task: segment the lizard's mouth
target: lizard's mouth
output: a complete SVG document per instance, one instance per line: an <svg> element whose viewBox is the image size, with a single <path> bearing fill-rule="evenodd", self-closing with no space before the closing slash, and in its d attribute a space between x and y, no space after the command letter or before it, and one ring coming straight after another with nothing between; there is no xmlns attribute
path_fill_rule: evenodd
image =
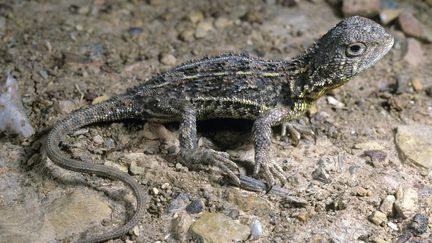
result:
<svg viewBox="0 0 432 243"><path fill-rule="evenodd" d="M374 53L380 53L380 54L375 56L373 59L360 69L355 71L357 72L355 73L359 73L359 72L368 68L376 63L384 56L390 51L394 44L394 38L392 35L388 34L388 38L385 41L385 42L381 48L382 48L382 51L377 51Z"/></svg>

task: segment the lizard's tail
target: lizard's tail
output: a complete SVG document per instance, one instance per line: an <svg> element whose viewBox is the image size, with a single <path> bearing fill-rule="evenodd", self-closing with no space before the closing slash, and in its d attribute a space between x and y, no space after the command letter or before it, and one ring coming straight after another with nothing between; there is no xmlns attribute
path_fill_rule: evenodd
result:
<svg viewBox="0 0 432 243"><path fill-rule="evenodd" d="M133 100L125 96L117 98L114 98L107 101L75 112L56 125L50 132L47 139L46 149L48 157L57 165L65 169L74 171L87 173L122 181L131 187L137 199L137 205L135 213L131 219L124 225L109 232L84 240L84 242L97 242L104 241L121 236L126 233L137 224L145 211L144 204L144 194L140 188L139 184L129 175L114 168L96 164L85 163L78 160L71 159L60 150L59 145L64 136L76 130L81 127L98 122L112 121L136 117Z"/></svg>

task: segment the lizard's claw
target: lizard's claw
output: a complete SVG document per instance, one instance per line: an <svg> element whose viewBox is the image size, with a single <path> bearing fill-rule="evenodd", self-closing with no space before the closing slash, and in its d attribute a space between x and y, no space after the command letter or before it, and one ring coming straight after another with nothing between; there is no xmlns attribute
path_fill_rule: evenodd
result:
<svg viewBox="0 0 432 243"><path fill-rule="evenodd" d="M315 132L309 127L305 125L301 124L297 122L285 122L287 123L282 123L281 135L282 137L286 136L287 131L288 132L294 146L296 146L299 144L300 138L304 135L313 137L315 144L317 138Z"/></svg>
<svg viewBox="0 0 432 243"><path fill-rule="evenodd" d="M264 175L267 186L266 192L268 193L272 189L275 184L275 176L283 185L285 184L287 180L284 174L284 172L282 168L278 165L272 162L259 162L257 161L254 168L254 175L256 176L260 170L261 170Z"/></svg>
<svg viewBox="0 0 432 243"><path fill-rule="evenodd" d="M212 165L217 167L223 171L230 178L232 183L238 186L240 185L240 178L235 174L238 174L239 169L236 163L235 163L229 159L229 154L225 152L216 151L211 149L200 149L194 152L187 152L181 153L182 157L182 161L187 167L195 169L202 169L204 165Z"/></svg>

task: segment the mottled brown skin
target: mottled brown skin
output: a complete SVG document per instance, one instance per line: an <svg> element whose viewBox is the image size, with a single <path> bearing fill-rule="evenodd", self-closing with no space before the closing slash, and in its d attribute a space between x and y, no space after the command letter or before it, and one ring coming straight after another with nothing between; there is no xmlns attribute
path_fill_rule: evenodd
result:
<svg viewBox="0 0 432 243"><path fill-rule="evenodd" d="M123 181L132 188L137 198L137 207L135 215L124 226L96 237L84 240L84 242L98 242L121 236L129 231L139 220L144 212L144 194L137 183L132 177L113 168L101 165L84 163L67 157L60 151L59 144L64 136L83 126L104 121L112 121L133 118L161 122L176 121L180 122L180 147L179 160L191 168L202 168L206 165L215 165L228 175L234 183L246 188L253 187L251 181L236 175L237 166L226 153L197 147L196 121L215 118L240 118L254 120L253 132L255 147L255 162L254 177L261 171L271 189L274 183L274 175L284 183L284 173L280 167L270 161L269 152L271 141L271 127L297 119L321 96L329 90L342 85L359 72L372 65L386 54L393 44L393 37L379 25L368 19L360 17L350 17L342 21L319 40L305 53L290 61L270 61L244 55L230 54L207 58L181 65L169 71L159 74L142 85L129 90L127 94L118 96L100 104L76 111L55 126L49 134L46 148L49 158L56 164L66 169L81 172L94 174Z"/></svg>

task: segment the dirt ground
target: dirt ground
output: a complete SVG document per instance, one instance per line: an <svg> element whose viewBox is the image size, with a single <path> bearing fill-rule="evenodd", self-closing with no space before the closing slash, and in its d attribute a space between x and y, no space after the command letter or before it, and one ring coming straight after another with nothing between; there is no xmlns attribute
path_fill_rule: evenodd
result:
<svg viewBox="0 0 432 243"><path fill-rule="evenodd" d="M299 146L293 146L290 139L280 136L280 128L275 128L271 155L285 170L289 182L283 187L290 191L290 195L305 201L305 205L296 205L277 195L248 192L221 183L222 174L214 168L208 171L191 171L172 160L172 145L178 145L178 124L149 124L139 121L129 121L88 127L67 138L66 151L84 161L109 164L129 171L148 193L148 212L134 231L112 242L162 242L193 241L206 238L190 224L206 224L198 219L220 213L248 231L262 227L254 242L431 242L430 221L432 214L432 174L404 163L398 152L395 142L396 127L416 125L432 126L432 45L420 40L420 46L426 55L417 66L404 61L407 38L397 23L391 22L386 27L395 37L395 46L381 61L340 88L321 98L302 121L317 133L316 143L310 136L301 140ZM0 16L5 20L0 32L0 80L5 80L9 71L19 82L24 108L33 126L39 133L53 125L73 110L90 105L97 100L123 93L128 88L144 82L153 75L188 60L228 52L245 52L268 59L289 59L297 55L343 18L340 5L332 5L325 1L228 1L187 1L139 0L123 1L99 0L59 1L40 0L36 1L7 1L0 4ZM94 235L123 224L133 212L134 196L122 183L66 171L57 167L45 157L33 137L29 139L2 133L0 139L0 242L68 242L77 239L83 233ZM227 151L241 160L251 160L251 121L221 121L199 122L200 144ZM395 195L399 201L401 191L415 190L416 198L411 214L405 215L391 206L384 220L374 223L373 216L377 211L386 211L382 208L384 198ZM427 28L432 26L432 6L424 1L381 1L411 11ZM412 222L415 215L422 215L426 220L426 231L415 230ZM228 233L215 242L230 241ZM224 223L214 220L215 227L224 227ZM199 213L190 212L197 204ZM233 227L226 232L241 231ZM191 202L199 202L184 209Z"/></svg>

